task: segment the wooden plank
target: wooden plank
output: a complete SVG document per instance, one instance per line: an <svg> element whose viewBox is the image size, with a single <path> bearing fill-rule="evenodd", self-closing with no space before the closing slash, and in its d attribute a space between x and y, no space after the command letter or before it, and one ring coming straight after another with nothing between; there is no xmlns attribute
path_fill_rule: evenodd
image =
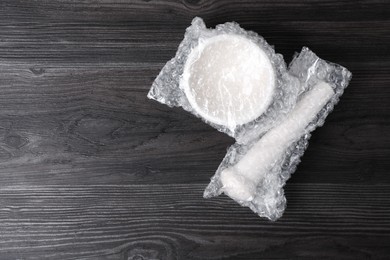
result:
<svg viewBox="0 0 390 260"><path fill-rule="evenodd" d="M49 66L54 64L69 67L77 67L92 63L101 66L110 66L117 64L140 63L158 63L165 62L173 56L183 36L185 28L190 24L191 20L185 21L180 27L167 24L163 29L153 23L142 25L142 21L115 23L111 26L101 22L91 24L82 22L53 22L48 24L44 21L15 24L2 24L0 19L0 26L2 30L2 47L0 53L2 62L13 63L29 61L34 62L38 65ZM260 21L255 25L240 23L243 27L259 33L271 44L276 46L276 50L285 56L287 61L291 61L291 56L305 46L312 48L319 56L345 66L349 63L356 62L358 57L360 63L369 63L374 59L387 61L389 57L389 33L385 28L390 26L388 21L379 21L366 22L358 21L340 23L339 21L279 22ZM233 21L234 17L226 20L221 19L218 23ZM368 33L361 28L367 28ZM209 27L215 23L208 23ZM348 41L348 45L343 44Z"/></svg>
<svg viewBox="0 0 390 260"><path fill-rule="evenodd" d="M259 218L248 209L239 206L226 197L207 200L202 199L203 185L142 185L34 186L9 186L0 188L0 199L1 203L0 218L1 239L0 254L3 259L60 259L69 258L97 259L151 259L211 259L218 258L239 259L277 257L344 257L348 259L386 257L390 252L390 185L381 185L369 187L361 185L292 184L287 187L288 208L283 218L276 222L272 222Z"/></svg>
<svg viewBox="0 0 390 260"><path fill-rule="evenodd" d="M388 10L390 6L386 1L361 1L357 2L343 1L264 1L260 3L255 1L177 1L108 1L93 2L55 1L38 1L2 0L0 11L1 41L0 58L8 62L21 62L27 59L43 64L54 63L70 66L82 63L97 63L158 62L167 61L174 53L183 36L184 29L188 26L192 18L197 15L203 17L209 26L233 20L239 22L243 27L260 33L283 54L289 59L292 54L304 45L308 45L321 56L335 62L360 61L370 62L374 59L379 60L389 58Z"/></svg>

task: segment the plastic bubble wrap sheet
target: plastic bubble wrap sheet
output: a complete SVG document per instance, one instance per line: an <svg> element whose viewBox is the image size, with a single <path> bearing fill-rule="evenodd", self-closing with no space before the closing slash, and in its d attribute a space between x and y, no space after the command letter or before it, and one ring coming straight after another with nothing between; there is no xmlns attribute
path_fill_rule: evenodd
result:
<svg viewBox="0 0 390 260"><path fill-rule="evenodd" d="M324 61L306 47L295 56L288 69L281 55L276 53L264 39L255 33L241 29L237 23L227 23L219 25L214 29L207 29L201 18L195 18L191 26L187 28L184 39L180 45L175 57L166 64L152 85L148 97L170 106L180 106L192 113L219 130L235 137L236 142L228 151L204 193L205 199L224 193L243 206L247 206L260 216L273 220L280 218L286 206L286 201L283 190L286 181L295 170L306 147L312 131L323 124L326 117L331 111L351 79L351 73L345 68L339 65Z"/></svg>
<svg viewBox="0 0 390 260"><path fill-rule="evenodd" d="M326 117L332 110L347 86L352 74L345 68L335 64L329 63L319 58L307 48L303 48L302 52L290 63L290 73L299 79L304 91L298 98L293 110L285 117L279 119L273 128L265 133L259 133L257 139L252 139L247 143L241 144L237 143L230 147L225 157L204 193L205 198L216 196L224 192L242 205L250 208L260 216L273 220L278 219L283 213L286 206L286 201L283 190L286 181L295 170L300 161L300 159L308 145L310 134L316 127L322 126Z"/></svg>
<svg viewBox="0 0 390 260"><path fill-rule="evenodd" d="M238 140L245 139L256 125L256 134L260 131L264 132L271 128L276 118L288 113L301 90L297 80L288 73L282 55L275 53L274 49L261 37L256 33L242 29L237 23L231 22L219 25L214 29L208 29L201 18L196 17L188 28L174 58L167 62L154 82L148 94L149 98L156 100L171 107L179 106L197 116L220 131L234 137ZM191 73L199 75L191 80ZM263 84L260 89L256 84Z"/></svg>

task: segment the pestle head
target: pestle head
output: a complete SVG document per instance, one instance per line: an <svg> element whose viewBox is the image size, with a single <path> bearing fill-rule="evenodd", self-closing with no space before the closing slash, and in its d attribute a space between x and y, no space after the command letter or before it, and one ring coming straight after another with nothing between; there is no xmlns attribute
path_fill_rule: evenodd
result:
<svg viewBox="0 0 390 260"><path fill-rule="evenodd" d="M242 175L238 174L233 167L225 169L221 173L221 181L223 186L222 189L224 193L233 199L240 201L252 201L256 193L256 184L251 180Z"/></svg>

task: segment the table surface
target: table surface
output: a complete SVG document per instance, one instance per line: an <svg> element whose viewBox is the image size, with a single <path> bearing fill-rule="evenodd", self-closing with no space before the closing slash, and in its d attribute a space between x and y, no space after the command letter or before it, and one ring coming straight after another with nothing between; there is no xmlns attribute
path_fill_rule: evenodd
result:
<svg viewBox="0 0 390 260"><path fill-rule="evenodd" d="M244 1L153 1L0 0L0 259L213 259L326 258L361 259L390 257L390 21L390 3L386 1L304 1L300 0ZM307 150L297 170L285 187L288 206L282 218L275 223L263 219L224 196L207 200L202 198L202 193L233 140L179 108L172 109L146 98L149 88L166 61L173 57L185 30L194 16L201 16L209 26L233 20L263 36L289 62L294 53L306 45L323 58L343 65L352 71L353 77L340 102L329 116L325 125L314 132Z"/></svg>

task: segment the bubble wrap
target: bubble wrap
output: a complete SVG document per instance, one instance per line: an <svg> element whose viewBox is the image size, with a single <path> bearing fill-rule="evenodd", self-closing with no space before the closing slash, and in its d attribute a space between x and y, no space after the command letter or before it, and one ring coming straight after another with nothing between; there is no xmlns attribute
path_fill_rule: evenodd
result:
<svg viewBox="0 0 390 260"><path fill-rule="evenodd" d="M289 74L284 61L282 55L276 53L270 45L261 37L256 33L242 29L237 23L231 22L219 25L214 29L208 29L201 18L197 17L193 19L191 26L187 28L184 38L177 50L176 56L167 62L155 80L148 94L148 98L153 99L170 107L179 106L200 118L204 121L220 131L234 137L240 142L250 139L253 134L257 135L260 132L264 132L272 127L276 119L287 113L292 107L297 97L302 90L300 85L297 79ZM266 110L257 117L243 125L238 122L230 121L224 124L218 124L209 120L200 114L190 103L185 93L183 83L185 66L188 58L191 53L197 46L210 39L223 35L231 35L243 37L256 45L266 54L272 65L275 76L274 89L272 97ZM237 106L243 106L247 113L251 113L250 109L256 109L247 106L245 99L240 100L238 96ZM234 111L226 110L228 115L234 113ZM240 49L240 53L246 50ZM205 98L213 99L213 96ZM231 107L235 111L236 106Z"/></svg>
<svg viewBox="0 0 390 260"><path fill-rule="evenodd" d="M311 132L318 126L322 126L326 117L332 110L350 81L351 73L343 67L336 64L329 63L319 58L305 46L299 55L297 55L291 63L289 69L290 74L298 78L302 87L305 91L299 95L295 108L302 104L309 107L313 105L319 109L311 121L297 133L290 133L292 127L289 123L290 129L286 129L286 120L292 119L293 124L299 116L296 111L301 112L304 107L292 112L286 117L276 119L275 127L264 134L261 130L256 138L247 143L237 143L231 146L207 188L204 193L205 198L216 196L226 191L226 185L232 185L233 193L237 193L237 190L242 190L241 194L227 194L243 206L247 206L261 217L265 217L271 220L276 220L281 217L286 206L286 200L284 194L283 187L300 162L300 158L307 147ZM320 84L327 83L333 90L323 105L318 105L318 100L315 99L318 92L312 92ZM233 170L233 182L223 184L221 180L221 173ZM247 180L247 172L234 170L236 166L244 162L243 168L253 172L251 176L256 175L255 181ZM267 138L272 142L268 145L258 145L262 140ZM252 150L252 158L244 158ZM253 150L256 145L264 149ZM279 145L280 140L284 140L284 145ZM291 139L283 137L288 135L293 137ZM272 158L267 158L267 154L271 154ZM295 113L294 118L288 117ZM265 161L269 165L262 165ZM279 151L274 147L280 147ZM243 201L237 198L244 198Z"/></svg>
<svg viewBox="0 0 390 260"><path fill-rule="evenodd" d="M196 17L188 28L175 56L163 68L155 80L147 96L171 107L178 106L195 115L220 131L236 138L236 143L229 148L225 157L204 192L204 197L209 198L225 193L240 204L249 208L260 216L276 221L283 214L286 204L283 187L290 176L295 170L308 143L311 131L323 124L326 116L330 113L350 81L351 73L343 67L322 60L305 46L300 54L295 56L288 69L281 55L276 53L266 41L254 32L244 30L236 22L218 25L215 29L208 29L201 18ZM272 91L258 92L252 90L246 94L248 87L256 83L262 84L264 80L268 82L262 88L273 85ZM256 78L257 71L252 69L258 65L271 73ZM228 92L232 82L243 87L234 92ZM240 77L231 71L222 71L226 68L235 68ZM201 55L208 56L207 62L200 63ZM217 44L221 40L229 40L231 44ZM258 59L269 60L269 64L258 62ZM191 80L192 74L203 76L196 78ZM237 111L243 111L242 116L237 116ZM203 90L199 96L196 88ZM233 52L234 56L228 56L229 52ZM241 77L248 71L248 76ZM212 49L213 44L219 48ZM196 87L189 88L190 83ZM209 91L214 87L217 91Z"/></svg>

